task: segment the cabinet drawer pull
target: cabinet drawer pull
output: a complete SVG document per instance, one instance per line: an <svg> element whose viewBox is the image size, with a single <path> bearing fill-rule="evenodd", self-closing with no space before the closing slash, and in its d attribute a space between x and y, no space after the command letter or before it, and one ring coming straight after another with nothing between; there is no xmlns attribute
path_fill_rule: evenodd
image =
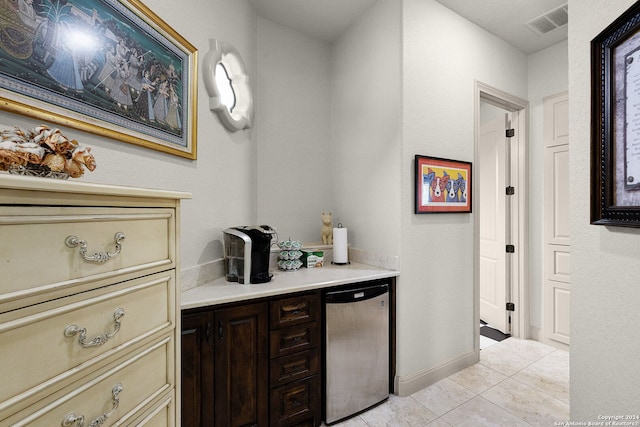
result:
<svg viewBox="0 0 640 427"><path fill-rule="evenodd" d="M123 308L119 308L115 310L113 315L115 324L113 331L104 333L89 340L87 340L87 332L86 328L81 328L76 325L68 325L63 334L67 337L72 337L78 334L78 341L84 348L93 347L97 347L103 345L119 331L121 326L121 318L126 314Z"/></svg>
<svg viewBox="0 0 640 427"><path fill-rule="evenodd" d="M115 412L119 405L119 394L123 391L123 387L121 383L117 383L112 390L113 401L112 402L112 407L110 411L92 420L88 425L90 427L98 427L104 424L109 417ZM76 415L73 411L65 416L61 423L63 427L69 427L73 426L80 427L85 427L84 419L85 419L84 415Z"/></svg>
<svg viewBox="0 0 640 427"><path fill-rule="evenodd" d="M284 315L297 315L303 312L303 311L307 306L308 305L304 302L293 305L285 305L281 308Z"/></svg>
<svg viewBox="0 0 640 427"><path fill-rule="evenodd" d="M126 237L123 232L117 232L114 237L115 243L115 248L114 252L97 252L92 255L87 255L87 249L88 245L86 241L80 239L76 236L71 235L66 238L65 243L68 247L73 248L80 246L80 254L85 261L98 263L101 264L117 256L120 252L122 248L121 243Z"/></svg>

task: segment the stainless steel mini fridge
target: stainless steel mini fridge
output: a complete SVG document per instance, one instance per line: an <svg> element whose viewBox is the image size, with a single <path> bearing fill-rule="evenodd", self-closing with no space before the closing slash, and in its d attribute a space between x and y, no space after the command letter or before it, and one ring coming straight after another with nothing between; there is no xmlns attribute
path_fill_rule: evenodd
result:
<svg viewBox="0 0 640 427"><path fill-rule="evenodd" d="M331 424L359 413L387 399L389 395L389 284L385 282L377 282L370 286L325 293L326 318L325 369L326 392L325 399L325 423Z"/></svg>

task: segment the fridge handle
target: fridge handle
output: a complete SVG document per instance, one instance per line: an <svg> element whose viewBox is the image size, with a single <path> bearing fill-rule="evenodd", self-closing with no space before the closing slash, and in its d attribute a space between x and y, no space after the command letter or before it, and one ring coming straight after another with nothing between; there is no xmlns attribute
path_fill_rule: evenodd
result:
<svg viewBox="0 0 640 427"><path fill-rule="evenodd" d="M382 284L341 291L327 292L325 296L325 302L331 304L349 303L371 299L389 292L389 285L386 283Z"/></svg>

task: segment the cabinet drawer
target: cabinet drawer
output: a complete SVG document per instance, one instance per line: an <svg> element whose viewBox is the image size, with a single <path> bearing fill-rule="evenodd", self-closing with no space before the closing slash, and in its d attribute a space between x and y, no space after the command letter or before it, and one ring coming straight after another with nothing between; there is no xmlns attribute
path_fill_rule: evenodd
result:
<svg viewBox="0 0 640 427"><path fill-rule="evenodd" d="M167 396L163 396L159 401L152 404L150 409L143 410L139 413L143 415L138 415L133 422L127 421L126 425L130 425L138 427L175 427L175 401L174 390Z"/></svg>
<svg viewBox="0 0 640 427"><path fill-rule="evenodd" d="M105 423L96 423L95 425L111 426L118 420L134 417L139 410L173 388L174 380L169 370L174 344L172 337L168 336L163 339L126 358L121 359L110 365L97 371L86 379L72 384L47 398L36 403L8 419L0 421L1 425L24 426L59 426L63 425L74 426L79 424L71 422L74 417L84 416L84 425L89 425L99 417L112 411ZM120 392L116 391L120 385Z"/></svg>
<svg viewBox="0 0 640 427"><path fill-rule="evenodd" d="M270 356L273 358L288 355L298 351L306 350L317 346L319 338L318 327L318 322L313 322L271 331L270 334Z"/></svg>
<svg viewBox="0 0 640 427"><path fill-rule="evenodd" d="M270 303L270 323L271 329L276 329L292 325L318 320L320 311L320 297L318 293L310 294L277 300Z"/></svg>
<svg viewBox="0 0 640 427"><path fill-rule="evenodd" d="M0 235L5 244L0 245L0 261L3 272L0 278L0 303L35 294L65 290L68 294L69 288L87 286L92 281L152 268L158 271L172 268L175 263L175 218L173 209L75 208L42 207L38 208L12 207L0 207ZM86 256L90 257L97 253L114 256L104 262L86 261L80 254L80 245L71 248L67 243L68 236L75 236L86 243ZM120 252L116 254L116 233L124 233Z"/></svg>
<svg viewBox="0 0 640 427"><path fill-rule="evenodd" d="M309 379L292 383L272 390L270 399L271 415L271 426L294 426L318 414L319 404L319 381L317 375Z"/></svg>
<svg viewBox="0 0 640 427"><path fill-rule="evenodd" d="M298 352L291 355L270 360L270 383L271 387L279 386L290 382L308 377L317 374L319 370L319 351L315 350Z"/></svg>
<svg viewBox="0 0 640 427"><path fill-rule="evenodd" d="M41 390L40 384L45 382L54 389L76 379L87 371L105 364L105 359L125 350L162 331L170 330L175 327L175 316L173 290L175 286L174 272L170 271L91 291L20 310L11 313L15 317L10 321L0 322L0 342L12 344L4 347L0 353L0 376L3 380L0 389L0 413L17 401L38 394ZM73 331L72 325L85 329L85 343L97 337L105 342L100 345L85 347L79 341L81 333ZM22 312L27 312L24 316L18 317Z"/></svg>

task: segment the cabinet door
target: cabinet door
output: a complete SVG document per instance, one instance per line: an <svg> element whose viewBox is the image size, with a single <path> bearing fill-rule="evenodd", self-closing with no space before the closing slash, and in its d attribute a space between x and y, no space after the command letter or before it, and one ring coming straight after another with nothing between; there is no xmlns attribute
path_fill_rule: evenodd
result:
<svg viewBox="0 0 640 427"><path fill-rule="evenodd" d="M215 381L214 392L215 426L266 426L268 421L268 303L257 303L222 309L214 310L215 344Z"/></svg>
<svg viewBox="0 0 640 427"><path fill-rule="evenodd" d="M181 393L182 397L181 426L213 426L213 312L205 312L182 316L181 364L182 374L182 388Z"/></svg>

